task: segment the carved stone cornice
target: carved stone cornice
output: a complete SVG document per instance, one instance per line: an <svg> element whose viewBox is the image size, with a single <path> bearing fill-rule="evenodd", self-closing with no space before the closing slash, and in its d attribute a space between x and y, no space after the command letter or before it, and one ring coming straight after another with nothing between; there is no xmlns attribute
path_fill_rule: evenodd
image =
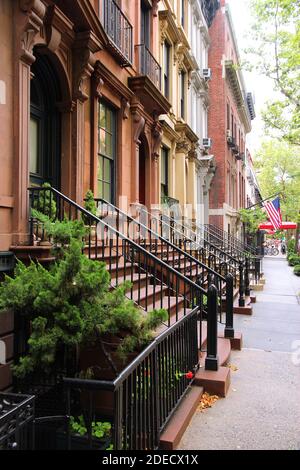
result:
<svg viewBox="0 0 300 470"><path fill-rule="evenodd" d="M176 144L176 152L179 153L183 153L188 154L188 153L190 150L190 144L187 138L186 137L185 133L181 132L179 141Z"/></svg>
<svg viewBox="0 0 300 470"><path fill-rule="evenodd" d="M159 157L161 144L163 136L163 131L161 126L157 119L153 126L152 133L152 158L156 161L158 161Z"/></svg>
<svg viewBox="0 0 300 470"><path fill-rule="evenodd" d="M173 44L177 44L180 40L181 37L179 32L178 29L174 16L170 10L163 10L159 12L160 29L161 35L161 43L163 44L167 36L168 35Z"/></svg>
<svg viewBox="0 0 300 470"><path fill-rule="evenodd" d="M198 144L192 143L190 147L190 149L187 156L189 162L192 162L197 163L198 152L198 148L197 145Z"/></svg>
<svg viewBox="0 0 300 470"><path fill-rule="evenodd" d="M122 109L122 116L124 120L128 119L129 117L130 108L130 104L128 100L127 99L123 97L121 101Z"/></svg>
<svg viewBox="0 0 300 470"><path fill-rule="evenodd" d="M132 120L133 124L132 129L133 127L133 138L134 142L138 145L140 144L140 140L139 139L141 134L144 129L145 125L145 119L142 114L143 109L140 103L133 103L131 106L131 111L133 119Z"/></svg>
<svg viewBox="0 0 300 470"><path fill-rule="evenodd" d="M152 8L153 16L156 17L158 16L158 2L159 4L160 0L152 0Z"/></svg>
<svg viewBox="0 0 300 470"><path fill-rule="evenodd" d="M85 80L90 77L94 70L94 66L96 61L94 54L96 51L100 50L100 42L91 31L86 31L84 32L77 33L73 47L73 95L75 99L79 99L81 101L85 101L88 97L87 91L85 87Z"/></svg>
<svg viewBox="0 0 300 470"><path fill-rule="evenodd" d="M52 5L47 8L47 12L45 20L45 24L46 38L48 48L54 53L59 47L62 40L68 45L66 46L71 46L74 39L74 30L73 32L74 25L66 15L55 5Z"/></svg>
<svg viewBox="0 0 300 470"><path fill-rule="evenodd" d="M46 12L46 8L41 0L19 0L19 6L21 11L26 14L26 20L23 29L21 33L21 53L20 55L22 60L29 65L30 65L36 60L32 52L35 43L34 42L36 36L40 31L43 25L43 20Z"/></svg>
<svg viewBox="0 0 300 470"><path fill-rule="evenodd" d="M175 66L177 62L178 64L178 71L179 73L184 69L189 72L197 69L197 65L194 61L192 56L190 52L190 48L185 46L187 45L182 43L178 43L175 48L174 57L174 64Z"/></svg>
<svg viewBox="0 0 300 470"><path fill-rule="evenodd" d="M92 76L92 92L93 96L98 97L96 98L101 98L102 94L102 90L104 82L101 75L101 70L99 64L101 63L98 61L96 61L94 68L94 70Z"/></svg>

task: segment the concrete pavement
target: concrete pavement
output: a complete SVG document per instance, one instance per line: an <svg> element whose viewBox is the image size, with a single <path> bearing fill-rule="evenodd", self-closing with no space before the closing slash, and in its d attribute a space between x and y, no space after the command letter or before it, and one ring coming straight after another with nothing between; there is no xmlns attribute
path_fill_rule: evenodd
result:
<svg viewBox="0 0 300 470"><path fill-rule="evenodd" d="M212 408L195 414L179 445L178 449L300 449L300 307L297 296L300 292L300 278L294 275L284 258L280 257L265 258L263 268L266 279L264 291L257 293L257 303L253 305L253 316L235 315L235 329L243 332L245 348L241 351L232 351L231 363L239 369L231 372L232 381L227 398L218 400Z"/></svg>

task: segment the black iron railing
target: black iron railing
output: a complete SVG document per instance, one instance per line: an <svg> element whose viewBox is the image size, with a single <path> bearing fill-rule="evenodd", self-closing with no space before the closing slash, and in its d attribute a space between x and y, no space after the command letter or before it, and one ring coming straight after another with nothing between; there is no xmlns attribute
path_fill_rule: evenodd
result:
<svg viewBox="0 0 300 470"><path fill-rule="evenodd" d="M144 75L148 76L159 90L161 90L161 68L159 64L153 55L145 44L135 45L138 55L138 72L140 75Z"/></svg>
<svg viewBox="0 0 300 470"><path fill-rule="evenodd" d="M201 287L199 283L188 278L182 273L175 269L176 262L174 253L174 260L172 265L165 260L157 256L159 248L158 237L154 234L150 241L157 248L148 250L146 242L142 247L141 233L136 237L123 227L131 222L120 211L115 223L112 219L103 220L103 214L99 217L92 214L54 188L29 188L30 207L49 215L54 219L61 220L77 220L83 217L88 229L88 234L85 240L85 250L88 257L92 259L106 260L112 279L112 286L121 285L126 280L132 282L132 287L126 295L146 310L158 308L165 308L168 312L168 327L173 322L178 320L181 316L185 316L190 309L199 306L203 309L204 299L207 293L205 289ZM30 232L31 244L35 244L38 239L47 237L42 226L34 217L30 216ZM132 224L134 229L138 228L138 224ZM132 288L135 282L137 289ZM198 276L201 271L198 267ZM182 255L180 261L184 260Z"/></svg>
<svg viewBox="0 0 300 470"><path fill-rule="evenodd" d="M147 251L162 259L169 266L186 277L192 280L206 290L212 282L218 287L218 303L219 321L223 323L222 314L222 293L225 292L225 285L226 281L225 276L228 272L226 262L217 267L222 273L203 263L199 258L199 251L193 240L190 240L174 229L172 231L171 242L166 230L171 229L164 223L159 221L153 228L153 218L149 229L146 211L138 209L137 217L132 217L107 201L100 198L95 199L100 216L111 225L118 228L121 233L127 237L133 239ZM159 266L154 274L163 278L168 286L175 286L177 279L172 277L164 270L159 272ZM181 285L179 283L178 287L181 294L185 297L188 293L185 284ZM177 238L177 243L173 243L175 238Z"/></svg>
<svg viewBox="0 0 300 470"><path fill-rule="evenodd" d="M102 4L101 19L104 29L112 43L118 53L122 55L125 60L124 66L132 64L132 52L133 48L132 43L133 30L131 25L126 17L120 8L114 0L103 0Z"/></svg>
<svg viewBox="0 0 300 470"><path fill-rule="evenodd" d="M34 433L33 426L35 413L34 410L34 396L8 393L0 393L0 450L32 450L34 447Z"/></svg>
<svg viewBox="0 0 300 470"><path fill-rule="evenodd" d="M232 256L218 247L209 242L204 236L205 232L200 234L192 230L184 221L181 217L174 219L165 214L156 215L148 212L145 208L141 207L139 218L155 232L164 238L168 240L173 244L182 248L189 253L200 262L219 274L224 277L228 273L232 274L234 282L234 287L236 287L238 282L237 276L240 264L244 258L237 259Z"/></svg>
<svg viewBox="0 0 300 470"><path fill-rule="evenodd" d="M67 415L74 415L73 404L81 400L79 394L86 393L85 413L88 431L91 427L91 423L97 419L97 404L101 398L103 392L110 396L113 407L112 445L114 450L149 450L158 448L161 433L193 382L194 375L198 368L198 343L197 326L198 308L196 308L163 333L128 366L113 382L66 378L64 381L67 388L67 400L68 406ZM69 448L72 448L72 443L69 435ZM77 395L77 400L73 398Z"/></svg>
<svg viewBox="0 0 300 470"><path fill-rule="evenodd" d="M211 224L208 224L204 227L206 227L209 232L209 233L217 235L218 237L222 239L224 244L228 246L231 246L240 251L245 253L245 252L250 254L255 255L255 249L249 245L248 245L230 234L219 227L216 226Z"/></svg>

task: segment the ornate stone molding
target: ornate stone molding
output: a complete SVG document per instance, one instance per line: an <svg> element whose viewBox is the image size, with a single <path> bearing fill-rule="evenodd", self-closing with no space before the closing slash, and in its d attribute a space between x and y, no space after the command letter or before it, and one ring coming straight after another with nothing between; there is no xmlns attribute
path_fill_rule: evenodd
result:
<svg viewBox="0 0 300 470"><path fill-rule="evenodd" d="M124 97L123 97L121 101L122 107L122 116L124 120L128 119L129 117L130 108L130 104L128 100Z"/></svg>
<svg viewBox="0 0 300 470"><path fill-rule="evenodd" d="M156 161L158 161L159 157L161 144L163 136L163 131L160 124L159 124L158 120L154 123L152 133L152 158Z"/></svg>
<svg viewBox="0 0 300 470"><path fill-rule="evenodd" d="M190 148L190 144L187 138L186 137L185 133L181 133L180 135L180 139L176 144L176 152L179 152L187 154L189 152Z"/></svg>
<svg viewBox="0 0 300 470"><path fill-rule="evenodd" d="M96 61L94 54L96 51L100 50L100 42L91 31L87 31L78 33L75 38L73 56L73 97L83 102L88 98L86 86L86 79L91 77L94 70L95 61Z"/></svg>
<svg viewBox="0 0 300 470"><path fill-rule="evenodd" d="M158 2L159 4L160 0L152 0L152 8L153 16L156 17L158 16Z"/></svg>
<svg viewBox="0 0 300 470"><path fill-rule="evenodd" d="M139 138L145 126L145 120L141 113L139 111L137 107L132 108L133 124L133 139L135 143L139 145L141 143L140 142Z"/></svg>
<svg viewBox="0 0 300 470"><path fill-rule="evenodd" d="M184 68L184 51L183 47L185 47L181 44L179 44L175 47L174 58L174 65L178 64L178 72L181 73L181 72Z"/></svg>
<svg viewBox="0 0 300 470"><path fill-rule="evenodd" d="M19 0L19 4L20 10L26 14L27 18L22 32L21 33L21 53L20 55L23 61L29 65L30 65L36 60L32 52L33 50L35 37L40 31L43 25L43 20L46 12L46 8L44 4L39 0Z"/></svg>
<svg viewBox="0 0 300 470"><path fill-rule="evenodd" d="M160 21L160 39L161 45L163 45L167 37L168 23L169 22L165 19Z"/></svg>
<svg viewBox="0 0 300 470"><path fill-rule="evenodd" d="M102 94L102 88L104 84L104 82L101 76L100 63L101 62L97 61L94 67L94 70L92 76L92 93L95 97L100 98L101 98Z"/></svg>
<svg viewBox="0 0 300 470"><path fill-rule="evenodd" d="M198 154L197 152L198 148L196 144L192 143L190 147L190 149L187 156L189 162L193 162L197 163L197 158Z"/></svg>

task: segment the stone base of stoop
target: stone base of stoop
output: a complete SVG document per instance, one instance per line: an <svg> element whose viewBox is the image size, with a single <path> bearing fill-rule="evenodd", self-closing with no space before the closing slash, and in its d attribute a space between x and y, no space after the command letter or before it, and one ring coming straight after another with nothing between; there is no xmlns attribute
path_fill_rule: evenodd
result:
<svg viewBox="0 0 300 470"><path fill-rule="evenodd" d="M256 303L256 299L257 301L256 296L256 295L251 294L250 297L251 303Z"/></svg>
<svg viewBox="0 0 300 470"><path fill-rule="evenodd" d="M251 290L256 291L263 291L264 289L264 285L262 284L252 284L254 285L250 285Z"/></svg>
<svg viewBox="0 0 300 470"><path fill-rule="evenodd" d="M228 391L230 383L230 368L221 366L217 371L209 371L204 369L201 369L196 373L194 382L195 384L203 387L205 391L211 394L215 394L222 397L225 397Z"/></svg>
<svg viewBox="0 0 300 470"><path fill-rule="evenodd" d="M245 305L244 307L236 306L235 306L233 310L234 314L252 315L253 311L251 310L253 310L251 305Z"/></svg>
<svg viewBox="0 0 300 470"><path fill-rule="evenodd" d="M232 338L227 338L230 339L231 347L232 350L240 350L242 349L243 341L243 337L241 332L236 332L236 330L234 333L234 337ZM219 337L223 337L224 339L224 332L220 334L219 333Z"/></svg>
<svg viewBox="0 0 300 470"><path fill-rule="evenodd" d="M179 443L192 417L195 412L200 401L203 393L203 387L197 385L193 385L184 398L170 420L161 436L159 448L165 450L174 450Z"/></svg>
<svg viewBox="0 0 300 470"><path fill-rule="evenodd" d="M250 296L245 296L245 305L244 307L240 307L238 303L238 301L237 299L234 305L233 312L233 313L237 314L252 315L252 311L251 300Z"/></svg>

